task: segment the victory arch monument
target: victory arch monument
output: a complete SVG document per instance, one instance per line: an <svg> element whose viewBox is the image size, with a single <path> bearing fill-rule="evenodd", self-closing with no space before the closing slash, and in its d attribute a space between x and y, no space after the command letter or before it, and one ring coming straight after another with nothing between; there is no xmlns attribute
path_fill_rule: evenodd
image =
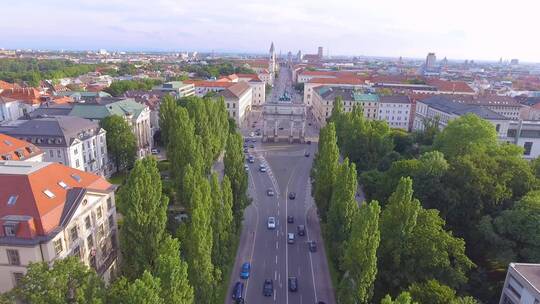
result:
<svg viewBox="0 0 540 304"><path fill-rule="evenodd" d="M291 143L295 142L304 143L305 139L306 109L305 105L301 104L283 103L267 103L263 105L263 120L262 141L266 142L270 141L277 142L281 139L287 139Z"/></svg>

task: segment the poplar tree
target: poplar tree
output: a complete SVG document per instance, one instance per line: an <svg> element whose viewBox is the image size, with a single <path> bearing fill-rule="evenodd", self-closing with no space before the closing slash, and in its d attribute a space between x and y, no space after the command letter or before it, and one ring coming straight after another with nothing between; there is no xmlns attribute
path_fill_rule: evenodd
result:
<svg viewBox="0 0 540 304"><path fill-rule="evenodd" d="M245 158L242 149L243 141L241 136L238 132L229 134L224 158L225 174L230 178L233 197L233 212L236 230L240 226L243 216L243 212L249 202L246 193L248 185L248 177L244 167Z"/></svg>
<svg viewBox="0 0 540 304"><path fill-rule="evenodd" d="M337 146L335 124L330 123L321 129L319 138L318 151L315 157L311 175L313 179L312 184L312 193L323 221L326 221L326 217L330 203L339 165L339 151Z"/></svg>
<svg viewBox="0 0 540 304"><path fill-rule="evenodd" d="M379 220L380 208L377 201L373 201L370 204L364 203L353 218L351 235L344 247L344 253L340 268L346 271L340 283L338 293L339 303L371 303L371 299L373 292L374 284L377 272L377 249L380 241Z"/></svg>
<svg viewBox="0 0 540 304"><path fill-rule="evenodd" d="M217 174L213 173L210 180L212 199L212 213L213 217L212 221L213 235L214 240L213 247L213 251L212 255L214 264L221 269L228 263L230 253L231 227L233 219L231 205L226 205L225 198L227 196L228 204L232 201L228 198L231 196L230 182L227 176L224 177L223 184L220 186L218 179ZM226 190L230 193L225 193ZM225 189L225 183L227 183L226 187Z"/></svg>

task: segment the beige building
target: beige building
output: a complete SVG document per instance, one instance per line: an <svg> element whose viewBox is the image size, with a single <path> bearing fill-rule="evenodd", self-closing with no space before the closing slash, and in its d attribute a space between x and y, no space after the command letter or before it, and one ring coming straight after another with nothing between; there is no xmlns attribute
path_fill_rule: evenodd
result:
<svg viewBox="0 0 540 304"><path fill-rule="evenodd" d="M309 80L309 82L304 83L304 104L308 106L312 106L312 100L314 93L314 88L322 86L329 86L359 89L367 88L364 78L355 77L347 78L314 78Z"/></svg>
<svg viewBox="0 0 540 304"><path fill-rule="evenodd" d="M52 263L56 260L75 255L85 264L93 268L108 283L116 274L118 255L118 247L114 188L102 177L56 163L40 162L0 161L0 201L3 205L0 211L0 292L6 292L13 288L26 272L29 262L43 262Z"/></svg>
<svg viewBox="0 0 540 304"><path fill-rule="evenodd" d="M540 303L540 264L510 263L508 269L499 304L536 304Z"/></svg>
<svg viewBox="0 0 540 304"><path fill-rule="evenodd" d="M251 105L252 99L253 90L249 84L245 82L239 82L229 87L225 90L219 92L218 95L223 97L225 102L226 107L230 117L234 119L239 126L245 119L247 113L251 110L252 104Z"/></svg>

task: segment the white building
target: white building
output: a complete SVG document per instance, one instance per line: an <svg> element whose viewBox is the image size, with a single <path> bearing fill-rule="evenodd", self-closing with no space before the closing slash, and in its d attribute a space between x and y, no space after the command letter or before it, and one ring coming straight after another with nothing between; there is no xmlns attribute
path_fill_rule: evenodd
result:
<svg viewBox="0 0 540 304"><path fill-rule="evenodd" d="M508 269L499 304L536 304L540 303L540 264L510 263Z"/></svg>
<svg viewBox="0 0 540 304"><path fill-rule="evenodd" d="M0 292L6 292L13 288L24 275L29 264L33 262L45 262L49 264L55 260L73 256L80 258L83 263L93 268L107 282L116 276L118 253L118 246L114 188L102 177L78 170L56 163L40 162L0 161L0 201L3 205L0 209Z"/></svg>
<svg viewBox="0 0 540 304"><path fill-rule="evenodd" d="M264 81L259 78L256 74L235 74L238 78L238 82L245 81L251 86L252 90L252 99L253 97L252 104L254 106L262 106L265 102L266 98L266 85Z"/></svg>
<svg viewBox="0 0 540 304"><path fill-rule="evenodd" d="M247 114L251 109L253 97L252 98L253 90L249 84L245 82L239 82L218 93L218 96L222 96L225 100L225 104L231 118L235 119L236 122L239 126L245 119Z"/></svg>
<svg viewBox="0 0 540 304"><path fill-rule="evenodd" d="M409 126L411 114L411 102L410 98L406 95L391 95L389 96L381 96L379 100L378 107L378 119L386 121L391 128L397 128L407 130L409 130Z"/></svg>
<svg viewBox="0 0 540 304"><path fill-rule="evenodd" d="M28 120L21 120L9 122L0 126L0 132L15 138L29 142L37 146L44 152L43 159L49 162L54 162L66 165L73 168L93 173L99 175L107 176L112 173L108 166L109 164L107 153L106 131L100 127L98 123L83 118L67 116L59 116L55 117L39 118Z"/></svg>

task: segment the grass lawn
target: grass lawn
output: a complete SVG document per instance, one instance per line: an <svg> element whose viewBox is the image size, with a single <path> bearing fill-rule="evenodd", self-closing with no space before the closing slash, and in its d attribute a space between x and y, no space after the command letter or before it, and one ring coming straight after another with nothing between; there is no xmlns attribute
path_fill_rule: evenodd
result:
<svg viewBox="0 0 540 304"><path fill-rule="evenodd" d="M127 173L125 172L117 172L108 179L109 182L116 185L122 185L127 176Z"/></svg>

